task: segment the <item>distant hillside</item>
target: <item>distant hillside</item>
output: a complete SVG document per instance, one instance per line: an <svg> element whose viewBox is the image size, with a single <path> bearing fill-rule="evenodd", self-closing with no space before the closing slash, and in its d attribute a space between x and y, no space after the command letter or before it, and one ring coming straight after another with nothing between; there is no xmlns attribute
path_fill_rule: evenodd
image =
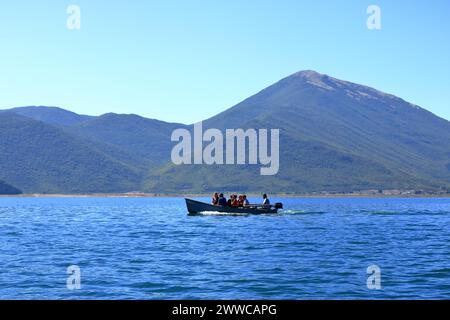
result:
<svg viewBox="0 0 450 320"><path fill-rule="evenodd" d="M210 192L214 190L258 192L296 192L328 191L343 192L374 189L450 190L450 123L417 106L396 97L362 85L340 80L312 71L302 71L285 78L220 114L205 121L204 128L276 128L280 129L280 172L275 176L260 176L258 166L175 166L170 161L170 151L174 145L169 138L175 128L192 128L181 124L168 123L133 115L106 114L99 117L82 116L59 108L32 107L15 109L0 113L0 178L27 192L118 192L135 191L158 192Z"/></svg>
<svg viewBox="0 0 450 320"><path fill-rule="evenodd" d="M185 125L173 123L169 123L157 120L144 118L137 115L130 115L109 113L83 122L80 122L68 129L71 132L86 138L115 146L130 154L135 155L143 163L150 165L160 165L170 161L170 154L172 146L170 142L171 133L174 129L179 128L186 127Z"/></svg>
<svg viewBox="0 0 450 320"><path fill-rule="evenodd" d="M41 121L45 123L66 126L70 126L80 122L88 120L94 117L82 115L56 107L31 106L29 107L22 107L10 109L8 111L37 120Z"/></svg>
<svg viewBox="0 0 450 320"><path fill-rule="evenodd" d="M2 181L0 181L0 195L15 195L23 193L18 189L10 185L9 185Z"/></svg>
<svg viewBox="0 0 450 320"><path fill-rule="evenodd" d="M170 143L170 137L173 130L178 128L188 127L183 124L165 122L153 119L149 119L133 114L121 114L109 113L99 116L92 116L80 115L60 108L50 107L20 107L7 110L5 112L12 112L36 120L59 127L68 133L85 139L94 143L96 147L104 148L108 146L109 150L102 150L107 153L114 152L119 159L139 167L153 165L160 165L170 161L170 151L172 147Z"/></svg>
<svg viewBox="0 0 450 320"><path fill-rule="evenodd" d="M103 152L91 143L71 135L59 128L9 112L1 112L0 117L0 179L6 180L27 193L74 193L97 192L126 192L135 189L139 184L140 175L137 170Z"/></svg>

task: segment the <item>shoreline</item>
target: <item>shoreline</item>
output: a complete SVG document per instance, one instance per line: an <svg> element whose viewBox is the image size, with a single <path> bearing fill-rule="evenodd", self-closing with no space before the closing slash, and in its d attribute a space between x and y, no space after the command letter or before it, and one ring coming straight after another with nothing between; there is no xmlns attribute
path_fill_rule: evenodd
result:
<svg viewBox="0 0 450 320"><path fill-rule="evenodd" d="M198 194L194 193L190 194L174 194L152 193L133 193L129 194L125 193L109 193L105 194L99 193L93 193L91 194L29 194L7 195L0 195L0 198L190 198L211 197L211 194ZM419 194L340 194L338 193L334 194L330 193L318 194L281 194L274 193L270 194L271 198L346 198L450 198L450 194L431 194L427 193ZM252 194L250 193L246 195L250 198L256 198L261 197L261 194Z"/></svg>

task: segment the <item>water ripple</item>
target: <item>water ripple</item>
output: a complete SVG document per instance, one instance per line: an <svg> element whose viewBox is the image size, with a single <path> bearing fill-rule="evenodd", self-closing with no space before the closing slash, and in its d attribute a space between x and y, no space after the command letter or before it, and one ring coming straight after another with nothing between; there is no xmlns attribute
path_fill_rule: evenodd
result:
<svg viewBox="0 0 450 320"><path fill-rule="evenodd" d="M1 198L0 203L0 258L2 265L0 276L0 298L15 299L321 299L449 299L450 295L450 199L275 199L284 203L285 209L278 215L256 216L237 216L210 214L199 216L187 216L183 199L167 198L144 199L84 198ZM379 265L382 273L382 289L378 291L368 290L366 268L373 264ZM81 266L81 289L72 291L66 288L67 267L73 264Z"/></svg>

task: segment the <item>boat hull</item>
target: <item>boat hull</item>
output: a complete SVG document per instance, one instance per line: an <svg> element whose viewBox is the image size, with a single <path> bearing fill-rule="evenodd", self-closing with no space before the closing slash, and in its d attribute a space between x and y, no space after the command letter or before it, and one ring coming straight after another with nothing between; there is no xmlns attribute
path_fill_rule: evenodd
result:
<svg viewBox="0 0 450 320"><path fill-rule="evenodd" d="M233 207L217 206L198 201L189 199L185 199L187 208L189 214L199 214L205 212L217 212L235 214L274 214L278 212L278 209L273 207L268 208L258 207Z"/></svg>

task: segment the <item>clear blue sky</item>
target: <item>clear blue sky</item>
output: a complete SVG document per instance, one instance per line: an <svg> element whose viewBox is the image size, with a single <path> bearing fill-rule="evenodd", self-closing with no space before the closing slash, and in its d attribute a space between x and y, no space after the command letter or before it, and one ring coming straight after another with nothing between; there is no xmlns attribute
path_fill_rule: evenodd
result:
<svg viewBox="0 0 450 320"><path fill-rule="evenodd" d="M342 79L368 85L399 96L450 120L450 0L417 1L401 0L392 1L332 0L291 1L239 0L120 1L80 0L65 1L49 0L31 1L17 0L0 2L0 108L30 105L59 106L80 113L96 115L108 112L133 113L168 121L191 123L206 118L226 109L284 77L300 70L311 69ZM378 4L382 11L382 31L369 31L366 26L366 10L369 4ZM72 3L81 7L81 30L66 29L67 7Z"/></svg>

